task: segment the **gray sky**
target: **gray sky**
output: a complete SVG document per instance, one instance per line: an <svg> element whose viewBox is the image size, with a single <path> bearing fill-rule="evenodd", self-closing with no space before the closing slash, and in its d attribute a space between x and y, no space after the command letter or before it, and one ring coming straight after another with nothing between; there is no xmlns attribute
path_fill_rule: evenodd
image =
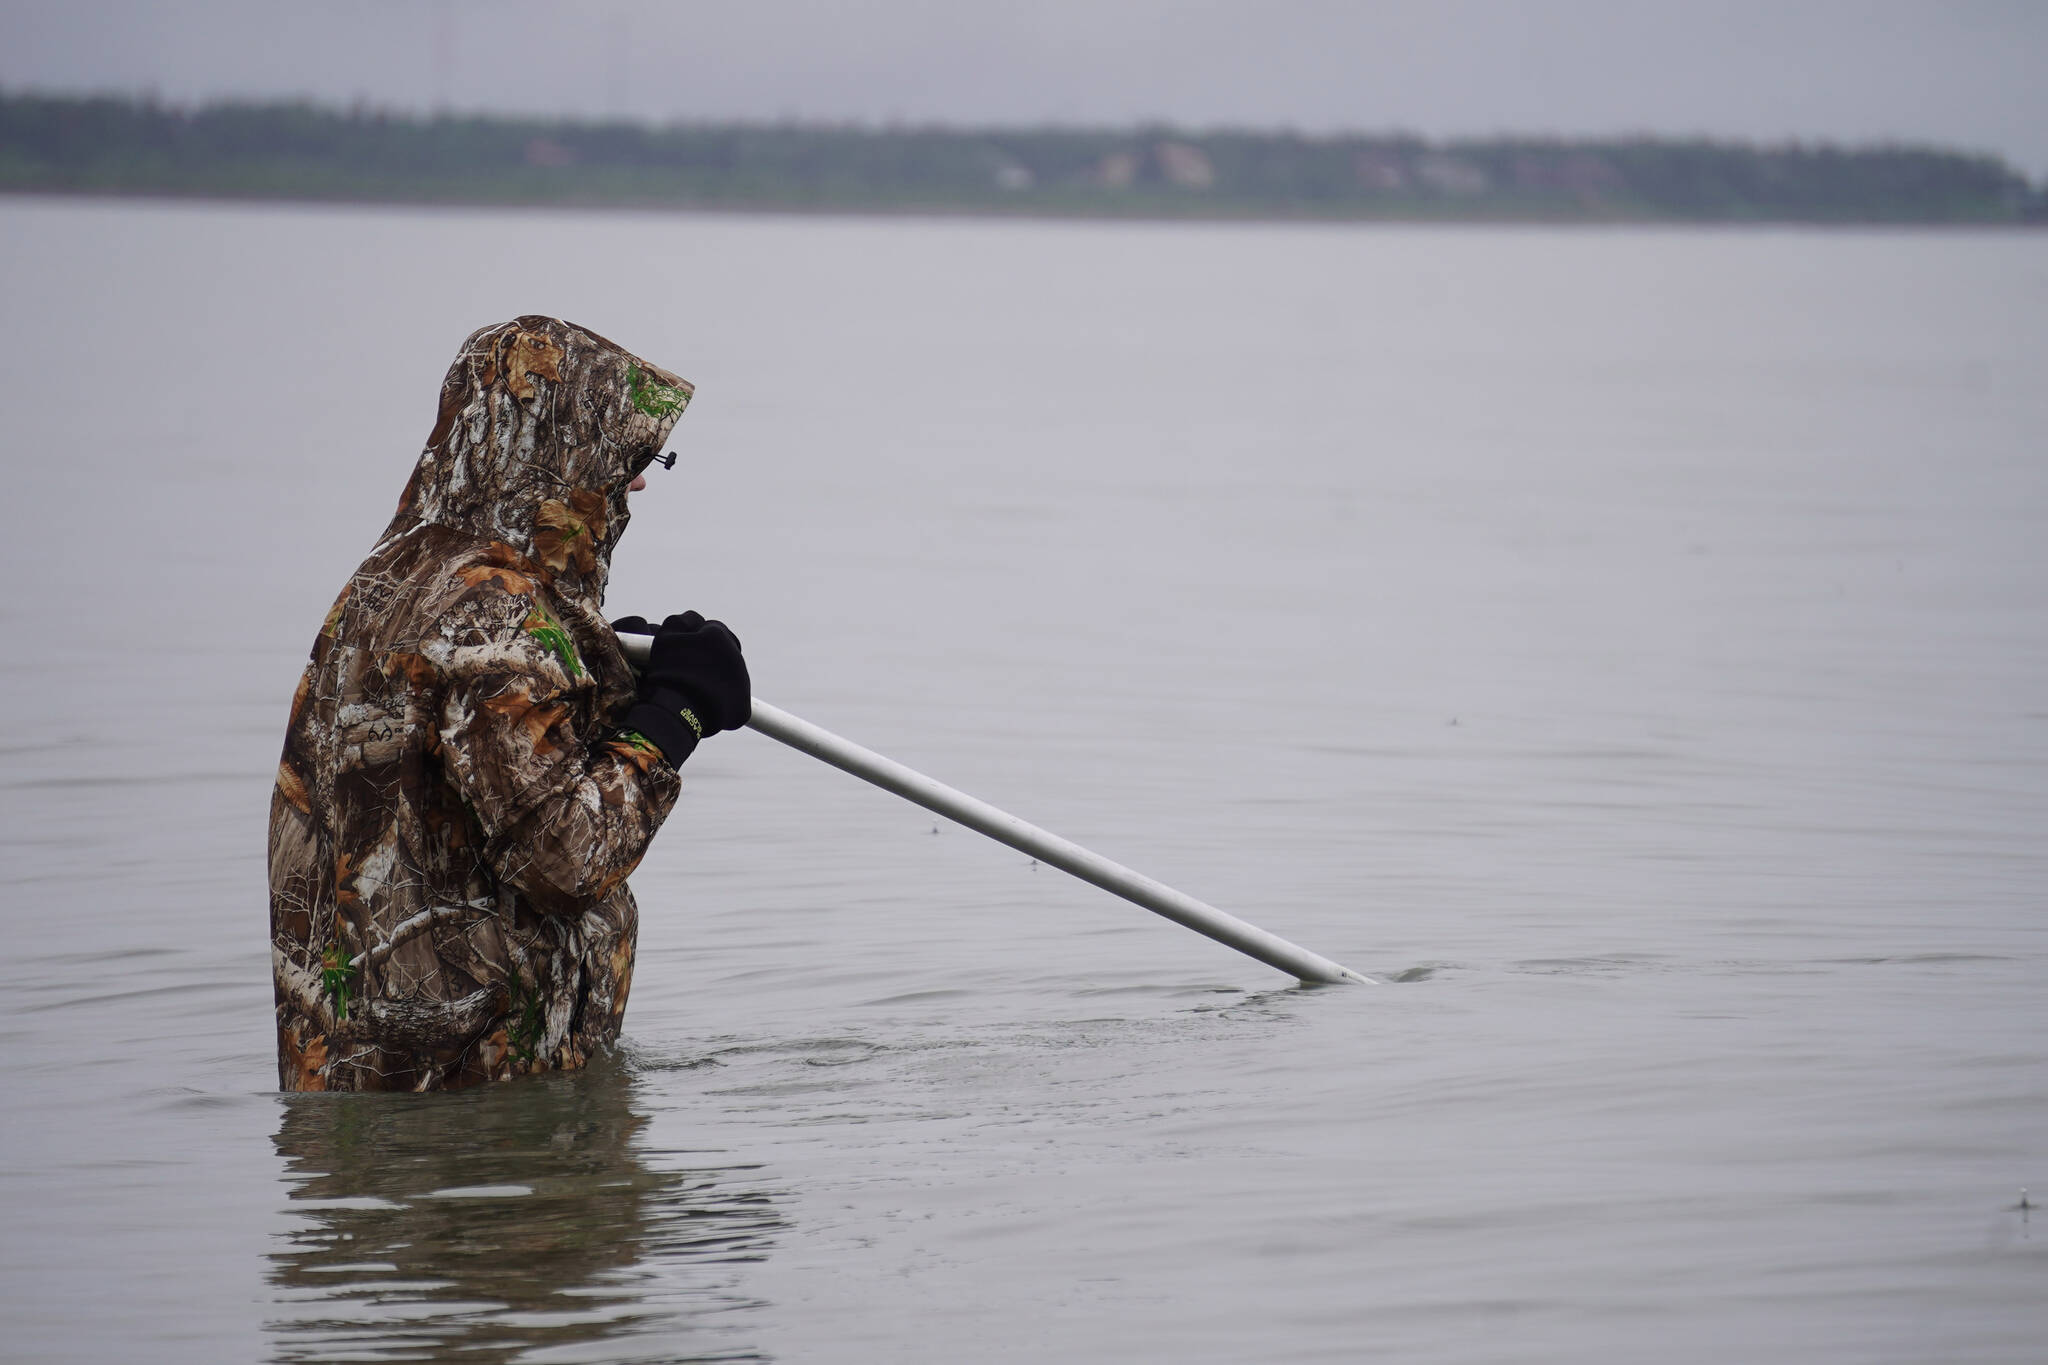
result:
<svg viewBox="0 0 2048 1365"><path fill-rule="evenodd" d="M10 88L153 90L170 99L285 94L395 106L668 118L805 118L983 123L1172 121L1178 124L1414 131L1433 136L1503 132L1708 134L1751 139L1912 140L1997 152L2037 178L2048 174L2048 4L2032 0L1391 0L1008 0L581 0L207 0L1 0L0 83Z"/></svg>

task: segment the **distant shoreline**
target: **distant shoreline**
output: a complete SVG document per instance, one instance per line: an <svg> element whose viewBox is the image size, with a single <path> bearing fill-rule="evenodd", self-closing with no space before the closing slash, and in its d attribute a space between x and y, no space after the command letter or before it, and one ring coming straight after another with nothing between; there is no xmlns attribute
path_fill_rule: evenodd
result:
<svg viewBox="0 0 2048 1365"><path fill-rule="evenodd" d="M991 223L995 222L1151 225L1400 228L1465 228L1483 230L1649 230L1733 232L1776 231L2030 234L2048 227L2042 220L1966 221L1745 219L1728 220L1657 217L1509 217L1313 215L1260 212L1233 214L1170 214L1033 211L1028 209L984 209L954 205L863 208L834 205L805 207L699 202L579 202L559 200L516 201L253 194L204 191L43 189L0 187L0 201L87 204L142 204L303 209L340 209L638 215L684 217L842 218L868 220L910 219Z"/></svg>
<svg viewBox="0 0 2048 1365"><path fill-rule="evenodd" d="M653 125L473 116L413 116L292 104L223 104L184 110L133 99L0 94L0 195L444 208L1093 221L1514 226L2037 227L2048 225L2048 193L1996 158L1930 147L1767 146L1680 139L1482 139L1436 142L1403 135L1323 135L1167 128L971 129L739 124Z"/></svg>

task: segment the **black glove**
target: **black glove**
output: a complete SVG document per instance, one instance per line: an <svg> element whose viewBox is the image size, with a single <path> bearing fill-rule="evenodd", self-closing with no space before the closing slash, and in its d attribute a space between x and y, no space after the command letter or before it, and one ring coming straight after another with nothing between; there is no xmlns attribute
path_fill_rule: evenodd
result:
<svg viewBox="0 0 2048 1365"><path fill-rule="evenodd" d="M702 737L744 726L751 713L751 683L738 639L721 621L710 621L693 611L667 617L658 629L650 629L643 618L628 617L614 623L614 632L652 634L651 657L641 676L638 702L628 711L622 726L642 733L658 745L672 764L679 766Z"/></svg>

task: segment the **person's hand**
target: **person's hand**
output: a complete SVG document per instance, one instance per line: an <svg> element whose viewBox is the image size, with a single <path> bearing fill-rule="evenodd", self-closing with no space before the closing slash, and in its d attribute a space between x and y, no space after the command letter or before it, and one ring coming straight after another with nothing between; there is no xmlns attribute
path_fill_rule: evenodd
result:
<svg viewBox="0 0 2048 1365"><path fill-rule="evenodd" d="M751 713L751 682L738 639L721 621L707 620L693 611L667 617L658 628L650 627L643 617L627 617L613 623L615 633L653 634L649 660L641 675L638 702L627 714L623 728L638 730L661 747L671 763L679 766L704 736L744 726Z"/></svg>
<svg viewBox="0 0 2048 1365"><path fill-rule="evenodd" d="M704 736L745 726L751 712L751 683L739 640L721 621L704 619L698 612L692 611L667 617L654 635L649 662L642 675L641 694L645 698L658 689L677 692L699 721Z"/></svg>

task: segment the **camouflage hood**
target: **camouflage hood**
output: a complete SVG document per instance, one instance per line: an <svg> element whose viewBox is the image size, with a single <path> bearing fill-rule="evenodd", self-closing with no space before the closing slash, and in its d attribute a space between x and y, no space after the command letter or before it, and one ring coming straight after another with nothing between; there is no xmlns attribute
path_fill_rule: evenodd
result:
<svg viewBox="0 0 2048 1365"><path fill-rule="evenodd" d="M594 615L601 606L611 553L629 520L627 488L659 453L694 391L688 381L639 359L609 340L559 319L530 315L478 330L467 339L443 381L436 421L384 541L431 523L511 547L540 570L563 605Z"/></svg>

